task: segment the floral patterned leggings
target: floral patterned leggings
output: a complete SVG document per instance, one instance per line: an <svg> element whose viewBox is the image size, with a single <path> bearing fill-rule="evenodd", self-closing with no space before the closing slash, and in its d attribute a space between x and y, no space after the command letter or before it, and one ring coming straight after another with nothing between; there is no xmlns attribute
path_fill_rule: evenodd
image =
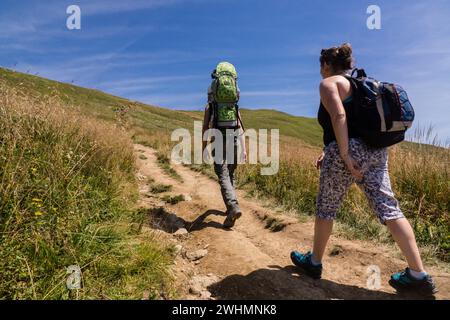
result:
<svg viewBox="0 0 450 320"><path fill-rule="evenodd" d="M346 194L352 183L356 182L364 192L368 199L371 207L375 212L381 223L384 224L389 220L393 220L404 218L392 190L388 170L388 152L387 148L372 148L367 145L360 139L350 139L349 148L350 154L361 167L364 173L362 181L357 182L346 167L340 155L337 143L333 142L324 149L325 154L320 175L320 186L317 201L317 209L316 213L317 217L325 219L335 219L338 210Z"/></svg>

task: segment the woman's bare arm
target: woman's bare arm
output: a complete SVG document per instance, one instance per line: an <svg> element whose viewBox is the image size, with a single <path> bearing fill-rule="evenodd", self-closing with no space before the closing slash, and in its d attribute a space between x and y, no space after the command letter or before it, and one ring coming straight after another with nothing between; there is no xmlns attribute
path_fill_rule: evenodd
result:
<svg viewBox="0 0 450 320"><path fill-rule="evenodd" d="M330 116L332 123L337 142L339 147L340 154L343 159L347 158L348 152L348 144L349 144L346 113L343 104L340 97L338 88L337 83L328 79L326 79L321 82L320 87L320 92L321 100L325 108L328 112Z"/></svg>
<svg viewBox="0 0 450 320"><path fill-rule="evenodd" d="M353 176L360 180L362 177L361 171L355 161L351 157L349 153L349 141L347 123L346 113L340 96L337 82L333 79L324 79L320 85L320 92L321 100L325 108L329 113L338 145L340 154Z"/></svg>

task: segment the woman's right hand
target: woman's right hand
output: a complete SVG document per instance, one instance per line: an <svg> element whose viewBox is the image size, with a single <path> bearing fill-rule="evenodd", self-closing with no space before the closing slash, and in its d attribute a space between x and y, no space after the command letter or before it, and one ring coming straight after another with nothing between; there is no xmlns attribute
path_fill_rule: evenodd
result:
<svg viewBox="0 0 450 320"><path fill-rule="evenodd" d="M363 180L363 171L360 165L349 155L343 157L344 163L345 163L347 168L355 179L359 182Z"/></svg>
<svg viewBox="0 0 450 320"><path fill-rule="evenodd" d="M323 152L316 161L316 167L319 171L321 168L323 163L324 155L325 155L324 152Z"/></svg>

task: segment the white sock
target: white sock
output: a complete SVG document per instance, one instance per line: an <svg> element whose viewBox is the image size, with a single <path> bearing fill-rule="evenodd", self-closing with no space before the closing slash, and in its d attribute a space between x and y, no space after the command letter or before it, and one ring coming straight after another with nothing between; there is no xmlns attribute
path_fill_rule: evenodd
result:
<svg viewBox="0 0 450 320"><path fill-rule="evenodd" d="M311 256L311 262L313 266L318 266L322 264L320 262L316 262L313 258L313 256Z"/></svg>
<svg viewBox="0 0 450 320"><path fill-rule="evenodd" d="M410 272L411 276L417 280L421 280L425 278L428 275L427 272L423 271L421 272L415 271L411 269L410 268Z"/></svg>

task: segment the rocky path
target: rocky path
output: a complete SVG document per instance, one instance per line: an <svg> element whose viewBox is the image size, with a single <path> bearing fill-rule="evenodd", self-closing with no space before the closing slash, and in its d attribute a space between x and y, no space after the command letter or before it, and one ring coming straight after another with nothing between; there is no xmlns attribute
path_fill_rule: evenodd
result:
<svg viewBox="0 0 450 320"><path fill-rule="evenodd" d="M373 243L332 237L324 263L323 280L313 280L297 272L296 268L292 266L289 255L292 250L309 250L311 246L313 226L311 221L301 222L296 218L268 209L256 200L248 198L242 190L238 192L243 215L232 230L223 229L222 224L225 210L217 182L186 167L174 165L173 167L183 179L182 183L168 176L158 165L154 149L141 145L135 145L139 170L141 201L140 205L149 209L149 226L175 240L178 254L174 268L177 288L181 298L190 299L382 299L417 298L397 295L387 283L391 274L404 268L405 264L394 249L388 246L379 246ZM434 277L440 290L437 299L450 299L450 275L439 268L428 268ZM374 278L369 266L377 266L381 272L381 287L377 290L370 290L367 285L368 279ZM156 194L150 190L152 185L161 185L172 186L170 190ZM169 203L171 198L183 194L184 201Z"/></svg>

